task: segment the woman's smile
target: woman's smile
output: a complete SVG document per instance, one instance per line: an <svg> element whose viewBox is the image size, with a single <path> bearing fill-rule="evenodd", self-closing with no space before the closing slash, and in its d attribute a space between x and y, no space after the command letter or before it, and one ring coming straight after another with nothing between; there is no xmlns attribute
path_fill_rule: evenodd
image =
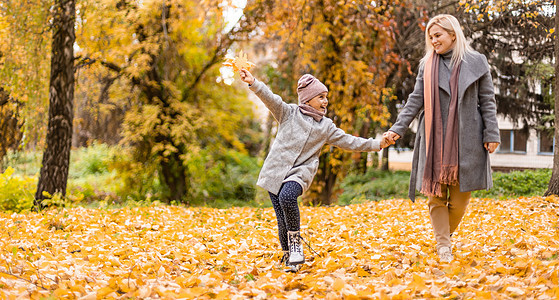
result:
<svg viewBox="0 0 559 300"><path fill-rule="evenodd" d="M438 25L433 25L429 30L429 37L434 49L437 54L443 54L451 50L454 46L455 37L454 34L451 34Z"/></svg>

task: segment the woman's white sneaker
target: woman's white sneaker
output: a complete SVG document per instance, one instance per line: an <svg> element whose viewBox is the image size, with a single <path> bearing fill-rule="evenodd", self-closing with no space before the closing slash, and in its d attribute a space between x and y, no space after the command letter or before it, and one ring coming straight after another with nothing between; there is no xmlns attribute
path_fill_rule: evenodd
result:
<svg viewBox="0 0 559 300"><path fill-rule="evenodd" d="M453 260L452 252L450 247L442 246L444 247L439 248L437 252L440 262L449 263Z"/></svg>

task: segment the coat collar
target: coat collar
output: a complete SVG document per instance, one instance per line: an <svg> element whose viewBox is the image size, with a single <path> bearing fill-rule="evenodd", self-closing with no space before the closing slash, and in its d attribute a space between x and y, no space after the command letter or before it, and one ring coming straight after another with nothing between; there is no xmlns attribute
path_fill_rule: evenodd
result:
<svg viewBox="0 0 559 300"><path fill-rule="evenodd" d="M478 80L482 76L489 71L488 63L485 57L477 52L471 52L466 54L462 63L459 78L458 90L459 94L459 99L462 99L466 90L470 85Z"/></svg>

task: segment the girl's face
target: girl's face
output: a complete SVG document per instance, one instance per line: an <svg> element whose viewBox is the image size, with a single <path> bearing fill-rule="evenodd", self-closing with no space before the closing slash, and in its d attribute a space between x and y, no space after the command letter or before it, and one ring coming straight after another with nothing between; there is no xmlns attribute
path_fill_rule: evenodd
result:
<svg viewBox="0 0 559 300"><path fill-rule="evenodd" d="M321 112L325 113L326 112L327 104L328 106L327 92L324 92L316 96L309 101L308 100L307 104Z"/></svg>
<svg viewBox="0 0 559 300"><path fill-rule="evenodd" d="M454 33L449 33L437 24L431 26L429 30L429 36L432 46L433 44L434 49L437 54L444 54L450 50L454 47L455 37Z"/></svg>

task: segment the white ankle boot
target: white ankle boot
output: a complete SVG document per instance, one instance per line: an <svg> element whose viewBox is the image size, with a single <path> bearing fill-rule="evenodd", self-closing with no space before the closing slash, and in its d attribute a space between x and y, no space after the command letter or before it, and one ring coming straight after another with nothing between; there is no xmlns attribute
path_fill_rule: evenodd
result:
<svg viewBox="0 0 559 300"><path fill-rule="evenodd" d="M444 247L439 248L437 252L438 256L439 256L440 262L446 263L450 263L453 259L451 248L449 247L444 246Z"/></svg>
<svg viewBox="0 0 559 300"><path fill-rule="evenodd" d="M296 265L303 264L305 260L303 250L303 245L301 237L299 231L288 231L289 254L288 264L292 265Z"/></svg>

